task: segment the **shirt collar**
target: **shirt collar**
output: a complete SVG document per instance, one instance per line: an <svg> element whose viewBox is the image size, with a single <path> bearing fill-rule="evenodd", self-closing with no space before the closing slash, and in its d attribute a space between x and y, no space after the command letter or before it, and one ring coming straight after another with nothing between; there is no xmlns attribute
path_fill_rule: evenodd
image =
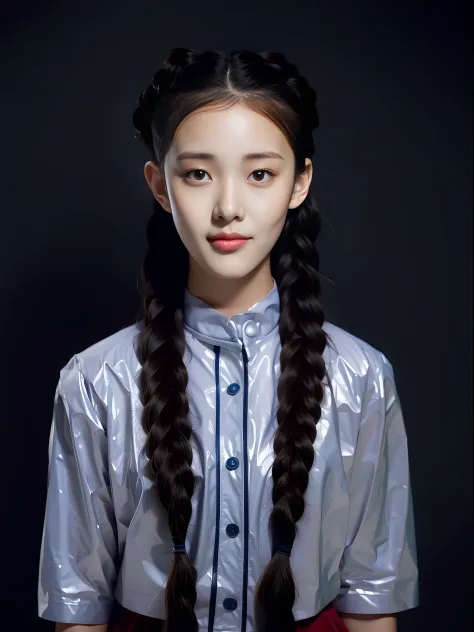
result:
<svg viewBox="0 0 474 632"><path fill-rule="evenodd" d="M278 326L280 314L280 303L278 289L275 279L273 279L273 287L267 295L243 313L236 314L229 318L217 311L195 296L186 287L184 301L185 310L184 319L184 325L186 330L201 341L215 345L231 347L241 347L242 343L248 348L258 344Z"/></svg>

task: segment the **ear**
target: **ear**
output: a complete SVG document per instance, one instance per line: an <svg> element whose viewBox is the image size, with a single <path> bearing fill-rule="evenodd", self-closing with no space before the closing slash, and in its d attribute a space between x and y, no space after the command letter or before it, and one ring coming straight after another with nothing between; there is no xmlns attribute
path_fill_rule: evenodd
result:
<svg viewBox="0 0 474 632"><path fill-rule="evenodd" d="M313 169L311 160L307 157L305 160L305 167L304 171L296 176L295 182L292 195L288 206L290 209L298 207L306 199L312 179Z"/></svg>
<svg viewBox="0 0 474 632"><path fill-rule="evenodd" d="M154 161L147 161L144 167L144 172L145 178L155 198L166 211L171 213L171 208L164 175Z"/></svg>

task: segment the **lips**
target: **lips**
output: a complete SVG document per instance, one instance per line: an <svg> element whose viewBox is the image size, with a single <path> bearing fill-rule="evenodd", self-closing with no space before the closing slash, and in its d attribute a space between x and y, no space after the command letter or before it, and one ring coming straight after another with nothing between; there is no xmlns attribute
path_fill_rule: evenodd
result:
<svg viewBox="0 0 474 632"><path fill-rule="evenodd" d="M240 248L246 244L250 239L237 233L220 233L209 238L209 240L212 246L222 252L231 252L236 250Z"/></svg>
<svg viewBox="0 0 474 632"><path fill-rule="evenodd" d="M221 240L229 241L236 240L249 239L249 238L237 233L219 233L209 238L210 241Z"/></svg>

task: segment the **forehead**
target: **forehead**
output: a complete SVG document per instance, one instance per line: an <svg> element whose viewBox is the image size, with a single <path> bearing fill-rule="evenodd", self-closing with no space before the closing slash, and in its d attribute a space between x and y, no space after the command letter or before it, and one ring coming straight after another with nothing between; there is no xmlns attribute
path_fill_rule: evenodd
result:
<svg viewBox="0 0 474 632"><path fill-rule="evenodd" d="M292 150L284 135L276 124L261 114L241 104L224 107L211 106L196 111L191 114L181 123L176 131L169 153L172 159L183 151L204 151L216 154L243 154L262 151L275 151L285 156L292 154Z"/></svg>

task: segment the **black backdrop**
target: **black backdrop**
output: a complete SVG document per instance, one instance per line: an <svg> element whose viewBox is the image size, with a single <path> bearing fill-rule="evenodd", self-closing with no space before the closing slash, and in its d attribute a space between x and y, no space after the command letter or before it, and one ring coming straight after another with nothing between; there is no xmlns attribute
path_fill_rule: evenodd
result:
<svg viewBox="0 0 474 632"><path fill-rule="evenodd" d="M469 2L352 2L345 0L300 3L160 2L89 1L17 2L2 3L0 68L2 161L1 214L1 422L2 630L52 630L53 625L36 618L36 583L47 474L47 446L54 389L61 368L74 353L132 322L138 305L137 275L144 248L144 227L151 208L141 165L147 157L133 137L131 115L137 96L172 47L278 49L299 65L318 91L321 126L315 133L315 190L325 220L320 245L324 282L323 293L328 319L381 349L394 364L409 440L420 572L421 607L400 615L400 631L471 629L472 559L472 405L471 257L472 207L472 16Z"/></svg>

